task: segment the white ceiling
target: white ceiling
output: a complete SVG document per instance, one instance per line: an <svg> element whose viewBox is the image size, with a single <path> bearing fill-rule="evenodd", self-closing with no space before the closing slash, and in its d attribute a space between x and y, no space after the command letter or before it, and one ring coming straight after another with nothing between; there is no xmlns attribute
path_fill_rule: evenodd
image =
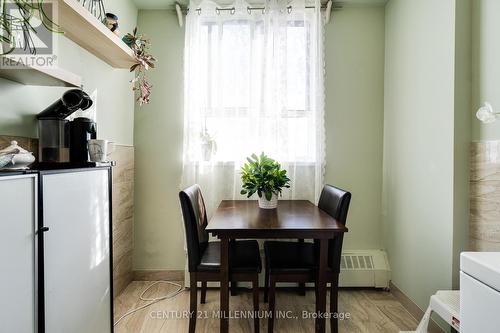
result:
<svg viewBox="0 0 500 333"><path fill-rule="evenodd" d="M177 1L173 0L133 0L136 5L139 9L160 9L173 8L174 3ZM388 0L342 0L338 1L334 1L334 2L348 6L358 6L362 5L373 6L381 6L385 4ZM176 2L178 2L184 5L188 4L189 0L180 0ZM223 0L216 1L216 2L227 3L233 1ZM265 2L263 1L249 1L250 3L259 2Z"/></svg>

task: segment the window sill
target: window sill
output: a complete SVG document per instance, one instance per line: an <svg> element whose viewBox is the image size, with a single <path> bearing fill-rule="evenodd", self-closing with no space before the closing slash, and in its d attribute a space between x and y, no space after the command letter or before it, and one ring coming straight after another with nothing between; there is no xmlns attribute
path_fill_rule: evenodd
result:
<svg viewBox="0 0 500 333"><path fill-rule="evenodd" d="M196 166L205 166L226 167L235 167L239 164L238 163L234 161L189 161L188 160L187 165ZM280 164L285 167L287 166L294 165L297 167L312 167L317 165L317 163L315 162L283 162L279 161ZM247 162L243 161L242 164Z"/></svg>

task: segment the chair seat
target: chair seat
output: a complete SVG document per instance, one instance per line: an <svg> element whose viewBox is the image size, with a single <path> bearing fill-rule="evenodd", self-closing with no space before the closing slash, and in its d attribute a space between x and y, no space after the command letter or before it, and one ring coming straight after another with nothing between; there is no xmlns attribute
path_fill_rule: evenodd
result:
<svg viewBox="0 0 500 333"><path fill-rule="evenodd" d="M302 243L298 242L272 241L266 241L264 245L266 260L266 265L269 269L270 273L277 272L306 273L317 268L315 253L314 244L305 242Z"/></svg>
<svg viewBox="0 0 500 333"><path fill-rule="evenodd" d="M256 272L260 274L262 267L258 242L254 240L247 240L243 241L230 241L230 271L238 273L247 272ZM197 268L198 271L203 271L216 272L220 270L221 263L220 254L220 242L208 242L207 246L201 258L200 263Z"/></svg>

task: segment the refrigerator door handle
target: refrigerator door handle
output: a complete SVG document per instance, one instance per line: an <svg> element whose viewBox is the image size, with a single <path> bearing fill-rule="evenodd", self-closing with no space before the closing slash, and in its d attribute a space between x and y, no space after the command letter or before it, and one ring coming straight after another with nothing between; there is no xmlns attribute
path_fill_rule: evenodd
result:
<svg viewBox="0 0 500 333"><path fill-rule="evenodd" d="M39 233L37 232L42 232L42 233L46 232L50 230L49 227L45 226L41 228L36 232Z"/></svg>

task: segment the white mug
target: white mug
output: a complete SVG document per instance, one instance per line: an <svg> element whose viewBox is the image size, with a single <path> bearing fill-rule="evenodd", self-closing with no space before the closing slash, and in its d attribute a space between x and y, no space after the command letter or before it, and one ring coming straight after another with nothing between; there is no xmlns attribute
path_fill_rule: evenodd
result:
<svg viewBox="0 0 500 333"><path fill-rule="evenodd" d="M113 143L107 140L91 139L92 140L88 140L88 148L91 162L105 162L107 161L107 157L112 151L114 147ZM108 149L108 145L112 145L111 149Z"/></svg>

